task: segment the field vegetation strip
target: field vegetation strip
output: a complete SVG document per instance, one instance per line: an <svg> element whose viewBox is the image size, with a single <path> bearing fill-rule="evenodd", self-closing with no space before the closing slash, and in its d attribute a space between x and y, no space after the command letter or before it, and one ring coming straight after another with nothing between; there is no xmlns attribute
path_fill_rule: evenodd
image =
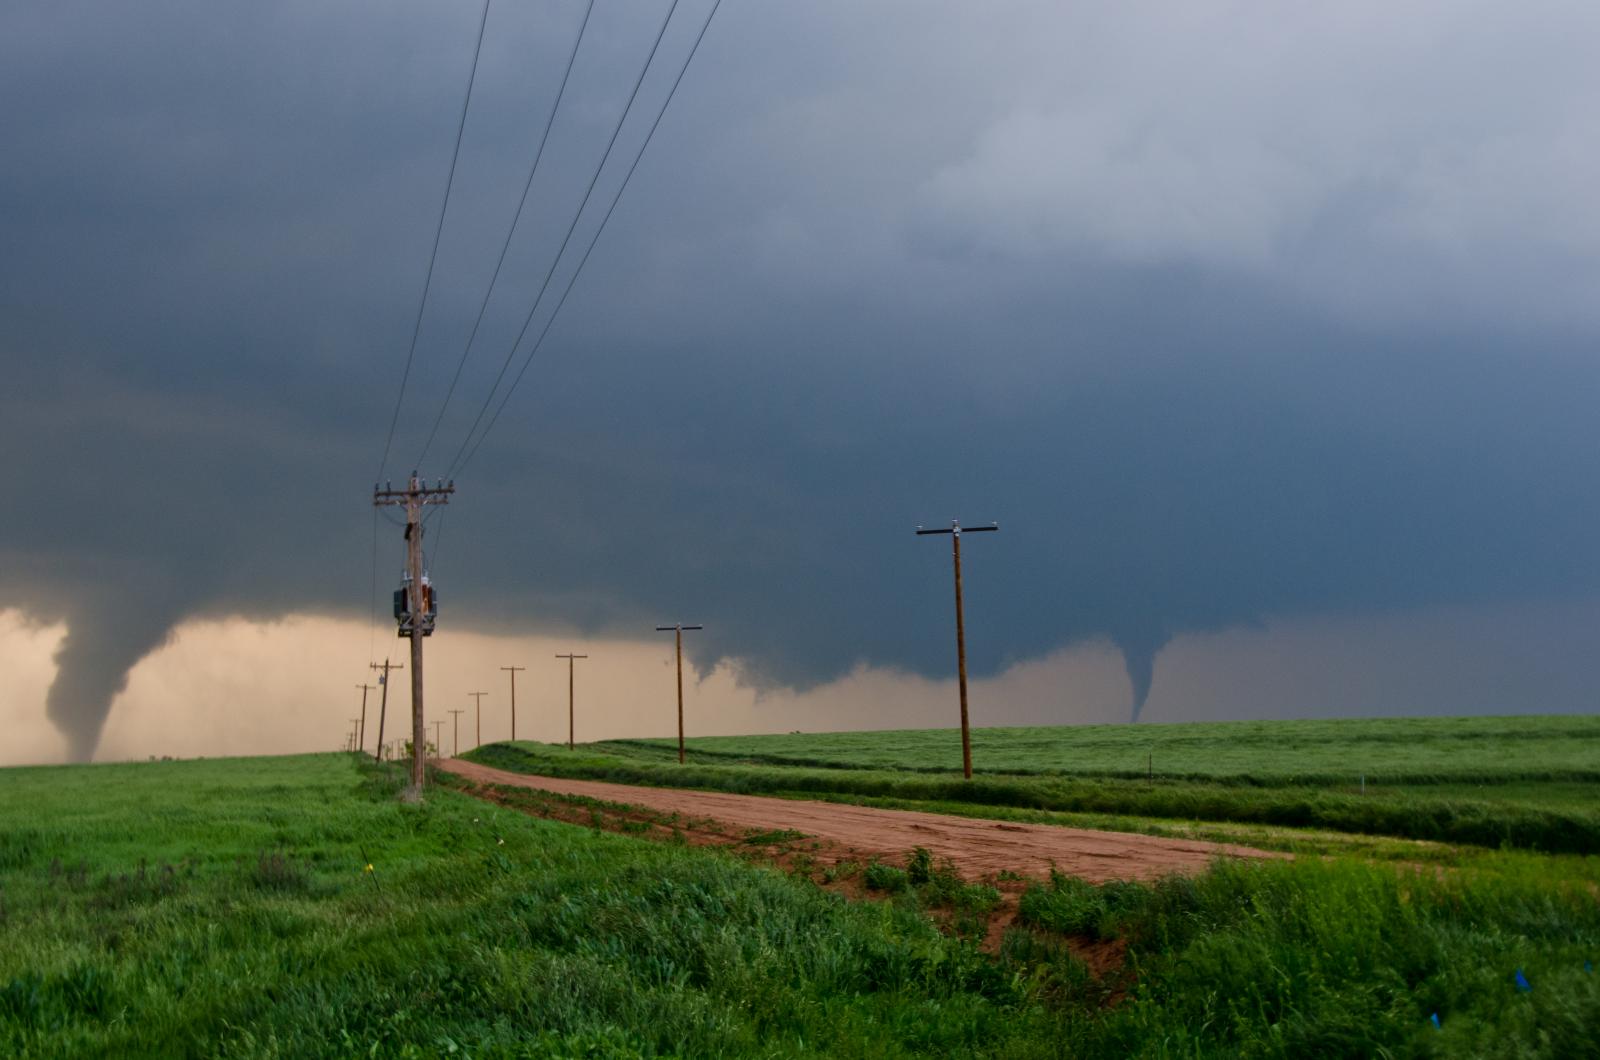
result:
<svg viewBox="0 0 1600 1060"><path fill-rule="evenodd" d="M1061 873L1039 881L996 880L1017 893L1017 914L987 951L974 933L931 921L983 903L931 853L838 867L881 901L849 901L797 876L750 863L756 843L803 845L813 840L770 828L713 850L539 819L437 787L422 806L401 803L402 772L341 755L0 771L0 1054L11 1056L682 1056L973 1057L1586 1055L1600 1011L1600 906L1578 859L1487 852L1457 873L1340 858L1220 862L1199 875L1095 886Z"/></svg>
<svg viewBox="0 0 1600 1060"><path fill-rule="evenodd" d="M1204 723L981 728L973 731L974 752L984 770L1014 776L1068 776L1137 780L1149 777L1263 786L1357 787L1362 784L1406 786L1566 781L1590 784L1600 781L1600 718L1590 715L1518 716L1212 722ZM956 734L950 730L894 730L695 738L691 749L705 761L822 769L878 770L935 775L960 771L950 764ZM676 751L671 740L609 740L592 746L602 752L660 761Z"/></svg>
<svg viewBox="0 0 1600 1060"><path fill-rule="evenodd" d="M1453 788L1438 794L1433 787L1409 788L1330 789L1301 784L1267 786L1173 779L1159 775L1139 781L1068 775L1032 776L986 774L964 782L958 773L938 775L880 769L814 769L701 762L693 745L688 765L614 753L610 745L584 746L577 751L529 742L487 745L462 756L468 760L508 771L627 784L807 798L894 799L907 803L1030 810L1182 821L1215 822L1381 836L1499 849L1503 847L1580 855L1600 849L1600 784L1555 783L1547 800L1539 797L1540 786L1521 782L1511 799L1495 799L1499 786L1483 785L1475 797Z"/></svg>

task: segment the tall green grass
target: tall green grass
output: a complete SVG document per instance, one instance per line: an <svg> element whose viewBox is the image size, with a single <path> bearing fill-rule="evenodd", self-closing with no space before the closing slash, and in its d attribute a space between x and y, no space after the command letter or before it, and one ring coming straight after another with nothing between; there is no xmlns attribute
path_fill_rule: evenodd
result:
<svg viewBox="0 0 1600 1060"><path fill-rule="evenodd" d="M399 775L361 769L345 755L302 758L0 771L0 909L0 1056L433 1056L456 1052L478 1056L1047 1055L1058 1015L1030 1000L1028 984L938 931L911 907L851 904L802 882L716 854L651 844L533 819L436 788L420 808L396 801Z"/></svg>
<svg viewBox="0 0 1600 1060"><path fill-rule="evenodd" d="M801 881L718 854L541 821L436 787L421 807L397 801L400 773L331 756L0 771L0 1056L591 1056L1347 1056L1581 1055L1600 1010L1593 973L1600 923L1593 887L1521 855L1497 873L1415 873L1350 862L1220 866L1200 879L1094 889L1060 877L1030 891L997 959L940 933L918 909L928 892L955 909L978 915L994 894L960 885L923 857L875 877L892 899L852 904ZM1128 973L1095 980L1070 947L1096 937L1127 943ZM1534 988L1525 994L1511 980L1519 968Z"/></svg>
<svg viewBox="0 0 1600 1060"><path fill-rule="evenodd" d="M1600 952L1600 911L1591 888L1576 881L1562 884L1521 864L1492 875L1383 872L1364 864L1311 859L1291 864L1220 864L1204 877L1096 888L1060 875L1023 896L1020 919L1040 929L1127 943L1131 997L1106 1019L1073 1026L1073 1045L1100 1055L1378 1056L1593 1055L1600 1018L1600 982L1591 970Z"/></svg>

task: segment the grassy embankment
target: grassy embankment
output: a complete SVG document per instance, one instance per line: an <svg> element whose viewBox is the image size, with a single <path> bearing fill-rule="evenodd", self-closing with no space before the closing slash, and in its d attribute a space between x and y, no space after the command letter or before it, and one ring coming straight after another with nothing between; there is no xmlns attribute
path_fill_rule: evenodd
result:
<svg viewBox="0 0 1600 1060"><path fill-rule="evenodd" d="M528 742L487 746L466 757L519 771L633 783L787 795L1226 839L1304 848L1311 839L1302 830L1576 854L1600 850L1600 718L1536 717L1270 722L974 730L975 777L970 783L940 763L959 762L958 738L950 730L701 738L690 741L690 763L678 767L673 740L609 741L576 750ZM1429 857L1431 852L1390 846L1396 857ZM1231 826L1196 829L1195 821Z"/></svg>
<svg viewBox="0 0 1600 1060"><path fill-rule="evenodd" d="M722 855L545 822L438 789L421 808L396 801L398 776L343 755L0 771L0 1053L10 1056L420 1056L825 1055L1126 1056L1578 1054L1600 1019L1600 981L1583 966L1600 955L1600 918L1591 885L1567 873L1518 865L1485 875L1403 871L1354 861L1225 866L1200 879L1095 889L1059 878L1023 896L1023 923L993 959L937 931L918 908L936 880L883 881L907 888L893 901L852 904L802 881ZM1067 950L1072 939L1115 938L1127 946L1127 969L1098 981Z"/></svg>

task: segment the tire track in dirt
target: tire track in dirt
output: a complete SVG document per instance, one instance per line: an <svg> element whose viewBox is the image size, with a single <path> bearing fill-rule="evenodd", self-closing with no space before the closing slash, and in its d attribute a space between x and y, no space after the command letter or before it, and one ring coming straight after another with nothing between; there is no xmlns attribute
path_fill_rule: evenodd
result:
<svg viewBox="0 0 1600 1060"><path fill-rule="evenodd" d="M1286 855L1239 846L1056 826L1012 823L923 812L685 789L660 788L522 774L449 758L434 765L478 784L495 784L638 806L662 813L712 819L735 828L763 831L792 830L857 853L897 862L914 847L924 847L937 859L947 859L968 879L994 878L1002 870L1044 880L1052 868L1094 884L1117 880L1149 880L1176 873L1201 873L1215 858L1278 858Z"/></svg>

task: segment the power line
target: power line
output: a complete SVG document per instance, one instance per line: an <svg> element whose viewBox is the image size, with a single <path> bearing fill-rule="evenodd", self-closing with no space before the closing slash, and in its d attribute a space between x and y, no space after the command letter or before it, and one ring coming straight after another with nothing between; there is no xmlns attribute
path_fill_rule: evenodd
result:
<svg viewBox="0 0 1600 1060"><path fill-rule="evenodd" d="M422 536L421 517L423 508L429 505L446 504L455 490L453 483L447 486L442 482L430 489L413 472L403 490L373 488L373 504L379 506L403 505L406 512L407 580L405 584L399 632L410 640L410 669L413 722L413 750L410 791L413 798L421 799L425 778L423 757L416 749L425 739L423 691L423 641L434 629L435 599L423 570L421 543Z"/></svg>
<svg viewBox="0 0 1600 1060"><path fill-rule="evenodd" d="M465 125L473 90L491 0L484 0L479 29L466 93L461 111L445 192L438 220L405 367L376 478L382 480L391 447L411 369L429 292L439 245L447 213Z"/></svg>
<svg viewBox="0 0 1600 1060"><path fill-rule="evenodd" d="M459 755L459 714L464 713L464 709L449 709L447 712L451 714L453 718L453 745L452 756Z"/></svg>
<svg viewBox="0 0 1600 1060"><path fill-rule="evenodd" d="M404 664L393 664L386 658L381 665L375 662L369 663L369 667L375 671L381 670L382 674L379 678L379 683L383 690L380 703L380 714L375 752L377 760L381 761L383 756L383 739L386 716L386 710L388 686L388 680L391 670L404 669Z"/></svg>
<svg viewBox="0 0 1600 1060"><path fill-rule="evenodd" d="M998 531L998 524L963 528L957 520L952 520L950 528L926 529L918 525L915 532L917 536L948 534L952 537L956 635L957 645L961 737L964 779L971 780L972 774L963 606L961 554L961 538L963 533L988 532Z"/></svg>
<svg viewBox="0 0 1600 1060"><path fill-rule="evenodd" d="M570 653L557 653L555 657L566 659L569 663L569 751L574 749L575 722L574 717L575 688L574 665L576 659L588 659L587 654L578 654Z"/></svg>
<svg viewBox="0 0 1600 1060"><path fill-rule="evenodd" d="M476 733L475 746L481 746L481 700L483 696L489 694L485 691L476 691L467 693L467 694L475 699L476 711Z"/></svg>
<svg viewBox="0 0 1600 1060"><path fill-rule="evenodd" d="M542 344L611 217L692 61L722 1L714 0L706 19L625 176L564 290L554 309L490 420L464 457L460 450L452 463L449 477L457 477L471 460L498 419ZM473 433L469 430L467 441L463 442L462 451L466 449Z"/></svg>
<svg viewBox="0 0 1600 1060"><path fill-rule="evenodd" d="M437 569L437 557L439 549L439 542L442 537L442 529L445 522L442 510L436 524L433 528L433 546L424 550L424 563L426 568L430 570ZM429 520L428 519L425 515L424 520L424 528Z"/></svg>
<svg viewBox="0 0 1600 1060"><path fill-rule="evenodd" d="M421 466L438 432L471 351L485 315L515 233L519 225L533 183L545 150L553 123L565 93L570 76L594 6L594 0L589 0L578 34L573 44L557 94L547 117L533 162L531 166L512 221L475 320L455 372L421 453L415 462L416 466Z"/></svg>
<svg viewBox="0 0 1600 1060"><path fill-rule="evenodd" d="M579 223L635 101L678 5L678 0L672 1L606 147L560 245L543 279L530 309L492 385L451 463L452 469L457 465L489 408L540 306L575 230Z"/></svg>
<svg viewBox="0 0 1600 1060"><path fill-rule="evenodd" d="M545 275L532 305L494 381L451 464L452 469L457 465L486 413L489 409L510 365L538 310L552 278L579 223L629 114L678 5L679 0L673 0L631 91L626 104L562 241Z"/></svg>
<svg viewBox="0 0 1600 1060"><path fill-rule="evenodd" d="M509 672L511 693L510 702L511 734L511 739L515 742L515 673L527 670L525 666L512 666L500 666L501 670Z"/></svg>
<svg viewBox="0 0 1600 1060"><path fill-rule="evenodd" d="M379 510L375 506L373 515L371 571L371 614L369 626L369 663L375 653L376 621L378 598L378 528Z"/></svg>
<svg viewBox="0 0 1600 1060"><path fill-rule="evenodd" d="M655 631L675 631L677 668L678 753L678 763L684 765L685 757L683 713L682 650L682 633L686 630L703 630L703 626L698 624L688 625L680 623L669 626L657 626Z"/></svg>
<svg viewBox="0 0 1600 1060"><path fill-rule="evenodd" d="M362 683L356 686L363 691L360 724L360 728L358 740L358 749L364 753L364 733L367 704L367 693L377 686Z"/></svg>

